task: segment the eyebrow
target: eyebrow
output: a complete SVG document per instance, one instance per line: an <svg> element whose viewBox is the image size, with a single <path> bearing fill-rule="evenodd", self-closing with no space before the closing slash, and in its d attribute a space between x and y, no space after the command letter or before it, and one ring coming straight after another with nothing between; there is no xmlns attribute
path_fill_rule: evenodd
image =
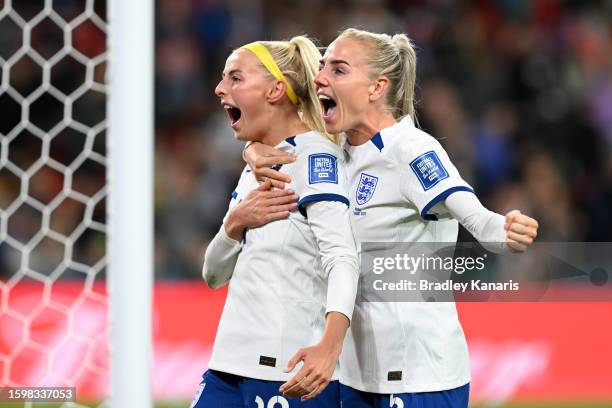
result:
<svg viewBox="0 0 612 408"><path fill-rule="evenodd" d="M222 74L222 78L225 78L226 75L228 75L230 76L235 73L239 73L243 72L239 69L234 69L230 71L226 74L224 71Z"/></svg>
<svg viewBox="0 0 612 408"><path fill-rule="evenodd" d="M328 62L332 65L345 64L350 66L350 65L347 61L338 59L335 59ZM326 64L325 63L325 59L322 59L318 62L322 65Z"/></svg>

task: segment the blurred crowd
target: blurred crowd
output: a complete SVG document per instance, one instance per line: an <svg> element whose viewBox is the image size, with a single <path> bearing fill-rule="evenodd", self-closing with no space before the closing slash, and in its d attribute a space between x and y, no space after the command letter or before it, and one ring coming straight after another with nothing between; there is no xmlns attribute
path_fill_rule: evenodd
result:
<svg viewBox="0 0 612 408"><path fill-rule="evenodd" d="M233 138L227 117L213 93L228 55L236 47L259 39L287 39L296 34L307 34L317 39L321 46L328 45L343 28L358 27L377 32L405 32L415 41L418 58L417 94L419 126L440 140L459 169L487 207L502 214L515 207L539 220L542 241L612 241L612 31L612 3L608 1L507 0L488 1L414 0L350 0L336 1L312 0L158 0L156 18L156 185L155 208L157 278L199 278L205 247L218 229L243 164L241 157L242 144ZM0 22L0 45L5 42ZM7 120L4 111L0 116L0 125ZM6 190L0 178L0 195ZM63 75L71 76L69 65ZM90 109L104 109L103 103Z"/></svg>

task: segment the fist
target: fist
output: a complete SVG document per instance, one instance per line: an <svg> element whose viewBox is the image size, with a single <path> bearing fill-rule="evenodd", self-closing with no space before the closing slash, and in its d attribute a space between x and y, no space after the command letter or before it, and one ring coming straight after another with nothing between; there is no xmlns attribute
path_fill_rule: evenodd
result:
<svg viewBox="0 0 612 408"><path fill-rule="evenodd" d="M532 244L537 236L538 223L535 219L523 214L518 210L514 210L505 215L506 244L507 244L513 252L526 252L529 245Z"/></svg>

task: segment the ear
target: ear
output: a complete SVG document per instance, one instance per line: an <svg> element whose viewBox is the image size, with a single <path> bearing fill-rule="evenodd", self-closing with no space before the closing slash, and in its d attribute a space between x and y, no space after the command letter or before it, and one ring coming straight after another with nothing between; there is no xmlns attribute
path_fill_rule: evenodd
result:
<svg viewBox="0 0 612 408"><path fill-rule="evenodd" d="M267 102L272 104L277 102L281 100L284 96L286 91L286 84L282 81L276 80L271 83L269 88L266 92L266 98Z"/></svg>
<svg viewBox="0 0 612 408"><path fill-rule="evenodd" d="M388 78L384 76L380 76L374 80L373 84L368 88L369 92L369 101L374 102L380 100L384 97L390 84L390 82Z"/></svg>

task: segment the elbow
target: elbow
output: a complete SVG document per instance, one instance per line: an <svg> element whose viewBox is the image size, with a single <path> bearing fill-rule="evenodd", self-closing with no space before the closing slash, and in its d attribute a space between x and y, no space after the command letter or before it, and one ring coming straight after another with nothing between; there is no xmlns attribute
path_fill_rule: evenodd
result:
<svg viewBox="0 0 612 408"><path fill-rule="evenodd" d="M223 286L228 282L231 277L232 273L219 268L211 268L205 261L202 272L202 276L208 287L212 289L217 289Z"/></svg>
<svg viewBox="0 0 612 408"><path fill-rule="evenodd" d="M205 260L204 265L202 271L202 276L208 287L212 289L215 289L221 286L221 282L219 282L214 273L212 273Z"/></svg>

